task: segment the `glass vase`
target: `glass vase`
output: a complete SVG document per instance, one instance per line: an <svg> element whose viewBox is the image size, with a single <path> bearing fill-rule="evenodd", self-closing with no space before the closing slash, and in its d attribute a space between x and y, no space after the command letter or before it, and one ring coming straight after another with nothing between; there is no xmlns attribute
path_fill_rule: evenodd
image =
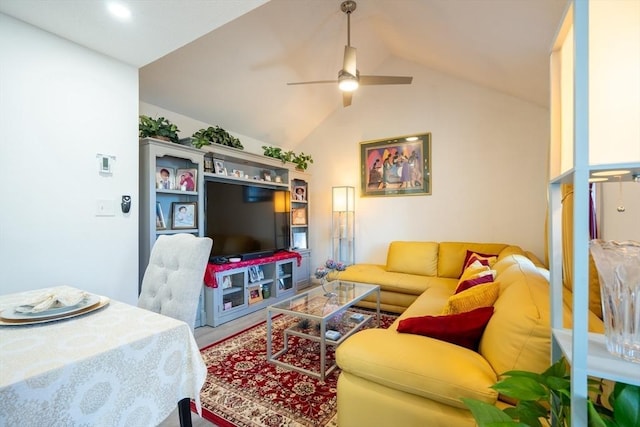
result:
<svg viewBox="0 0 640 427"><path fill-rule="evenodd" d="M599 275L606 345L609 352L632 362L640 363L640 242L628 241L619 242L613 241L591 240L590 245L590 251L593 257Z"/></svg>

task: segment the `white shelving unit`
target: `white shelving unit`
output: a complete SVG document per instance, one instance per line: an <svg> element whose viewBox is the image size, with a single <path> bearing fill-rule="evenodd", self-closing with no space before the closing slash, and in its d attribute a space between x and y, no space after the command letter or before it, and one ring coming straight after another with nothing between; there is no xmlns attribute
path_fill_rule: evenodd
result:
<svg viewBox="0 0 640 427"><path fill-rule="evenodd" d="M611 355L606 349L603 335L588 333L588 308L589 258L588 216L589 178L598 172L628 170L627 174L614 174L616 183L620 180L631 180L634 175L640 174L640 127L637 122L640 115L640 2L608 2L588 0L573 0L570 4L558 32L551 56L551 116L549 249L552 292L552 329L553 341L552 358L556 360L564 355L571 365L571 413L573 426L587 425L587 377L591 376L640 386L640 364L632 363ZM573 235L573 329L563 329L562 282L562 219L561 184L574 184Z"/></svg>
<svg viewBox="0 0 640 427"><path fill-rule="evenodd" d="M140 173L140 183L139 266L139 293L143 276L147 266L152 248L158 236L165 234L188 233L198 236L203 236L204 228L203 169L204 153L199 150L173 143L150 138L140 139L140 155L139 159ZM170 168L174 171L181 169L196 169L195 186L193 191L183 191L177 186L168 189L158 188L156 173L158 167ZM196 228L171 228L172 203L186 203L196 202L195 218ZM202 293L196 322L194 326L201 326L204 322L204 293ZM159 228L156 220L157 210L157 203L161 207L165 223L163 228Z"/></svg>

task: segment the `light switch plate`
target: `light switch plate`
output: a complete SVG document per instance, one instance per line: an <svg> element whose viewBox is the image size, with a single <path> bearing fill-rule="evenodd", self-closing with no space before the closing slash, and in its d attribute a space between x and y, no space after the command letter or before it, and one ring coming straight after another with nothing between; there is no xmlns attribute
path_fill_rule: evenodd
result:
<svg viewBox="0 0 640 427"><path fill-rule="evenodd" d="M96 200L96 216L115 216L115 200Z"/></svg>

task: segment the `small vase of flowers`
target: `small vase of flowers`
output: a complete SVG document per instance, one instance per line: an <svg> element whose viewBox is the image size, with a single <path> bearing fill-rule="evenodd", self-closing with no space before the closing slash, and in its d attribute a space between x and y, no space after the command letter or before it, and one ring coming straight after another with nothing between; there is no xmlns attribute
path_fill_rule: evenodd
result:
<svg viewBox="0 0 640 427"><path fill-rule="evenodd" d="M341 272L346 269L347 265L341 262L337 262L331 259L328 259L323 267L318 267L315 272L315 277L320 280L322 288L325 292L325 296L333 296L337 295L333 292L329 292L325 287L327 281L327 277L330 273L334 271Z"/></svg>

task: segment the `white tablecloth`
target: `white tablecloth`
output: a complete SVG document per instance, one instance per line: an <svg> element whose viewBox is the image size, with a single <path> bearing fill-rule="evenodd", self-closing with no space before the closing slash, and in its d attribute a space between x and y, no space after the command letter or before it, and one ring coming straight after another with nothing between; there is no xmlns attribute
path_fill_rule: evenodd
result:
<svg viewBox="0 0 640 427"><path fill-rule="evenodd" d="M181 399L188 397L195 399L199 408L199 394L206 377L206 369L189 326L183 322L112 300L109 305L97 311L74 318L36 325L0 326L0 426L156 426L174 410ZM0 296L0 310L21 303L30 292Z"/></svg>

